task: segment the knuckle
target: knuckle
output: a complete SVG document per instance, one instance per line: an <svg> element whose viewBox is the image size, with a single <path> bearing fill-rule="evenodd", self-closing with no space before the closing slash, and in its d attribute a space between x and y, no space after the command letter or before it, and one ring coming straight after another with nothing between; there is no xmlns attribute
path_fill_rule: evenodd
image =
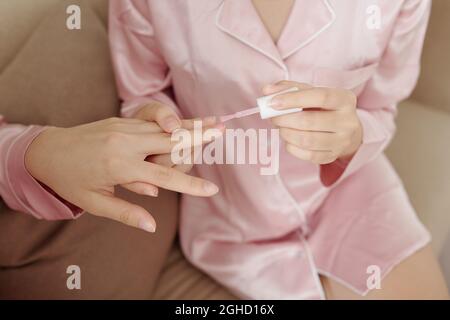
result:
<svg viewBox="0 0 450 320"><path fill-rule="evenodd" d="M343 94L348 105L353 107L356 106L357 102L357 97L355 93L353 91L349 90L344 90L344 92Z"/></svg>
<svg viewBox="0 0 450 320"><path fill-rule="evenodd" d="M189 179L189 187L193 190L199 190L202 186L202 184L201 180L197 179L194 177L190 176Z"/></svg>
<svg viewBox="0 0 450 320"><path fill-rule="evenodd" d="M309 160L314 163L317 164L321 164L323 160L323 155L318 152L310 152L309 155Z"/></svg>
<svg viewBox="0 0 450 320"><path fill-rule="evenodd" d="M298 115L301 120L301 126L303 126L305 128L315 128L320 120L318 117L318 114L315 112L310 112L312 113L308 113L307 116L302 117L302 115L300 114Z"/></svg>
<svg viewBox="0 0 450 320"><path fill-rule="evenodd" d="M123 122L123 119L122 119L118 117L113 117L105 120L106 123L109 129L111 130L115 128Z"/></svg>
<svg viewBox="0 0 450 320"><path fill-rule="evenodd" d="M319 88L319 94L321 98L321 103L323 106L327 106L330 105L333 99L333 89L329 88Z"/></svg>
<svg viewBox="0 0 450 320"><path fill-rule="evenodd" d="M158 102L156 101L152 101L147 104L147 108L150 109L156 110L162 105Z"/></svg>
<svg viewBox="0 0 450 320"><path fill-rule="evenodd" d="M292 145L288 143L285 147L286 151L292 155L296 156L297 157L296 153L295 153Z"/></svg>
<svg viewBox="0 0 450 320"><path fill-rule="evenodd" d="M112 118L108 118L106 121L110 124L114 124L117 123L121 121L121 118L117 117L110 117Z"/></svg>
<svg viewBox="0 0 450 320"><path fill-rule="evenodd" d="M109 147L113 147L115 148L119 145L123 144L127 139L126 134L116 131L112 131L107 134L105 138L105 145Z"/></svg>
<svg viewBox="0 0 450 320"><path fill-rule="evenodd" d="M348 138L348 136L352 135L358 128L359 125L357 121L346 121L345 123L344 121L343 132L341 133L342 137L343 138Z"/></svg>
<svg viewBox="0 0 450 320"><path fill-rule="evenodd" d="M119 222L124 223L122 224L127 224L127 225L131 224L131 220L132 220L130 212L126 210L122 210L119 214L118 218Z"/></svg>
<svg viewBox="0 0 450 320"><path fill-rule="evenodd" d="M170 181L173 177L173 172L172 170L168 168L160 167L154 171L154 175L155 179L161 183L166 183Z"/></svg>
<svg viewBox="0 0 450 320"><path fill-rule="evenodd" d="M109 176L115 177L119 169L120 171L120 161L118 158L114 157L107 157L104 161L104 167L107 174Z"/></svg>
<svg viewBox="0 0 450 320"><path fill-rule="evenodd" d="M316 142L316 138L314 136L310 135L302 135L304 136L300 137L300 141L301 145L307 148L311 148L315 146Z"/></svg>
<svg viewBox="0 0 450 320"><path fill-rule="evenodd" d="M282 139L287 141L289 138L289 131L285 128L281 128L279 132L280 132L280 135Z"/></svg>
<svg viewBox="0 0 450 320"><path fill-rule="evenodd" d="M323 164L329 164L335 162L337 159L338 158L336 154L332 153L331 155L326 158Z"/></svg>

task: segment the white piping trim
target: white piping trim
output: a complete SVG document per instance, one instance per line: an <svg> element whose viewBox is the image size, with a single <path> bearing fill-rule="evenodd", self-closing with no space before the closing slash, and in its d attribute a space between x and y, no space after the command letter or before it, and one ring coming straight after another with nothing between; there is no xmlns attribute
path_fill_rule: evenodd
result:
<svg viewBox="0 0 450 320"><path fill-rule="evenodd" d="M326 300L326 295L319 276L318 270L315 264L313 256L311 252L308 244L302 233L299 230L298 234L303 244L305 251L306 252L308 261L313 272L313 277L315 281L316 285L319 290L320 295L322 300Z"/></svg>
<svg viewBox="0 0 450 320"><path fill-rule="evenodd" d="M267 57L273 61L279 66L282 68L285 73L285 75L289 75L288 70L286 66L279 60L266 52L253 45L244 39L243 39L232 33L222 26L219 22L219 18L221 15L225 2L225 0L224 0L221 5L216 15L215 24L217 28L218 28L225 33L242 42Z"/></svg>
<svg viewBox="0 0 450 320"><path fill-rule="evenodd" d="M362 292L357 289L342 279L337 277L336 276L329 273L318 268L317 269L318 273L338 283L347 288L353 292L358 295L363 296Z"/></svg>
<svg viewBox="0 0 450 320"><path fill-rule="evenodd" d="M305 234L309 234L309 228L307 220L304 212L299 206L297 202L287 188L281 178L280 174L279 173L275 176L279 183L281 185L295 209L298 213L302 221L302 229Z"/></svg>
<svg viewBox="0 0 450 320"><path fill-rule="evenodd" d="M307 39L302 43L298 46L286 54L286 55L282 56L283 60L287 59L289 57L297 51L304 47L310 43L314 40L321 34L329 28L335 22L336 18L336 14L333 8L329 2L329 0L322 0L326 6L332 17L331 21L328 23L317 32Z"/></svg>
<svg viewBox="0 0 450 320"><path fill-rule="evenodd" d="M401 255L391 263L392 264L382 271L381 281L383 281L390 272L398 265L406 259L411 256L424 247L430 243L431 238L428 234L424 239L425 240L419 242L409 250L402 255ZM363 297L368 296L366 295L370 292L374 289L367 289L364 291L359 290L344 280L332 274L321 269L317 268L317 271L324 276L331 279L336 282L342 285L352 291L356 294Z"/></svg>

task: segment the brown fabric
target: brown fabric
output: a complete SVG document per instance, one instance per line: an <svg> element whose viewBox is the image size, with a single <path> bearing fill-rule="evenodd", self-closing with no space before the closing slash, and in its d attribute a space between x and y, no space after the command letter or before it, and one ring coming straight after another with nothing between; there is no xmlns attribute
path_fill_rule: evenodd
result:
<svg viewBox="0 0 450 320"><path fill-rule="evenodd" d="M173 299L226 299L234 297L214 281L191 265L183 258L177 245L173 247L160 276L157 276L173 236L176 215L174 209L165 205L175 205L173 194L168 194L169 200L150 204L158 221L158 233L154 236L88 215L74 222L51 222L37 221L27 215L9 212L0 201L0 296L34 298L116 298L123 297ZM64 0L1 0L0 8L0 113L5 113L9 119L21 123L36 123L60 125L70 125L100 119L117 113L118 108L106 39L107 0L68 1ZM407 102L401 105L398 123L398 133L388 151L389 156L404 181L413 203L422 219L431 230L434 238L434 246L437 251L442 247L450 224L442 218L448 216L448 166L442 153L448 149L444 144L450 139L445 134L450 126L450 119L435 108L450 112L449 82L450 66L448 59L450 49L448 40L450 5L449 0L434 0L431 22L424 50L422 75L413 97L423 103ZM65 9L68 4L82 4L83 30L74 32L65 30ZM82 291L68 291L65 286L67 265L78 263L82 270ZM152 296L151 292L156 276L159 280Z"/></svg>
<svg viewBox="0 0 450 320"><path fill-rule="evenodd" d="M178 208L178 196L174 193L161 191L158 200L126 193L122 190L119 195L145 207L155 216L158 224L157 233L153 235L103 219L86 214L76 221L49 222L37 220L25 214L11 211L0 200L0 299L83 299L118 298L149 299L174 238ZM0 95L0 112L11 123L71 126L117 115L119 108L111 66L105 25L107 6L107 1L6 0L0 2ZM70 31L66 29L66 8L68 4L79 4L82 8L82 31ZM66 286L67 277L66 270L69 265L78 265L81 269L81 290L68 290Z"/></svg>
<svg viewBox="0 0 450 320"><path fill-rule="evenodd" d="M46 11L46 16L33 28L34 24L29 26L30 35L11 60L4 66L0 76L0 94L1 98L0 113L11 123L71 126L106 118L118 114L119 106L115 87L113 71L111 67L106 27L98 16L98 8L92 9L91 6L99 1L92 1L59 1ZM67 30L66 25L66 9L69 4L79 4L82 9L82 30ZM16 17L9 22L13 24L21 20L20 12L16 12ZM6 22L0 22L0 26L13 32L15 27L2 25ZM2 38L2 47L9 47L8 38ZM6 16L9 12L1 12L0 21ZM106 11L107 2L103 1L103 11ZM31 7L39 6L26 1ZM8 0L9 4L16 1Z"/></svg>
<svg viewBox="0 0 450 320"><path fill-rule="evenodd" d="M448 147L450 139L450 114L438 111L430 106L424 105L412 100L408 100L399 105L399 115L397 119L397 133L386 153L402 179L413 205L422 221L429 229L433 237L433 246L436 253L442 252L445 240L450 230L450 172L448 162L450 158L450 151Z"/></svg>
<svg viewBox="0 0 450 320"><path fill-rule="evenodd" d="M197 300L211 300L215 299L222 300L233 300L237 298L226 289L208 276L190 264L184 257L181 252L178 243L172 249L161 274L154 294L154 299L171 300L184 300L188 299Z"/></svg>
<svg viewBox="0 0 450 320"><path fill-rule="evenodd" d="M158 230L154 235L107 220L86 214L77 220L56 222L38 221L27 215L3 209L0 215L0 299L152 299L154 287L173 241L176 230L177 202L172 193L163 192L155 202L121 190L120 195L142 205L152 213L158 222ZM81 270L81 290L68 290L66 283L69 276L66 272L69 265L78 265Z"/></svg>
<svg viewBox="0 0 450 320"><path fill-rule="evenodd" d="M449 87L450 81L450 40L450 1L446 0L433 0L433 5L429 28L427 34L422 60L422 71L418 85L413 95L413 98L430 107L434 107L446 112L450 113L450 91Z"/></svg>

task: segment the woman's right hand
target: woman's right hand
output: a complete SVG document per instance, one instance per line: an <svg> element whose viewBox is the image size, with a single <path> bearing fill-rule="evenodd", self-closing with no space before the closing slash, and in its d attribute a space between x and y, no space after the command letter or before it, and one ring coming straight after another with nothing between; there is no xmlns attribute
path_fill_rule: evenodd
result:
<svg viewBox="0 0 450 320"><path fill-rule="evenodd" d="M170 153L174 145L170 134L162 132L159 125L153 122L135 119L111 118L105 120L69 128L50 127L42 132L31 144L25 156L25 165L32 176L50 188L64 199L92 214L108 218L151 232L155 231L156 223L152 216L143 208L114 196L114 187L118 185L137 193L150 196L157 196L157 187L197 196L212 196L218 192L218 187L211 182L191 176L172 168L145 161L148 155L165 154ZM218 124L219 136L223 131L223 127Z"/></svg>

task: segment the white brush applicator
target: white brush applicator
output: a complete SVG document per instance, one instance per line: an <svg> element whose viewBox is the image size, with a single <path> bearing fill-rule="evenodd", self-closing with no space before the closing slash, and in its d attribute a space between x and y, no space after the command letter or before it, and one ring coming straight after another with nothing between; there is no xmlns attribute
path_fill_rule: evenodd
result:
<svg viewBox="0 0 450 320"><path fill-rule="evenodd" d="M281 110L276 110L269 106L271 100L276 96L282 94L297 91L299 89L294 87L268 96L264 96L257 99L257 107L254 107L241 111L228 115L222 116L219 118L222 123L235 119L241 118L252 115L258 113L260 114L261 119L268 119L277 116L299 112L303 110L302 108L293 108Z"/></svg>

